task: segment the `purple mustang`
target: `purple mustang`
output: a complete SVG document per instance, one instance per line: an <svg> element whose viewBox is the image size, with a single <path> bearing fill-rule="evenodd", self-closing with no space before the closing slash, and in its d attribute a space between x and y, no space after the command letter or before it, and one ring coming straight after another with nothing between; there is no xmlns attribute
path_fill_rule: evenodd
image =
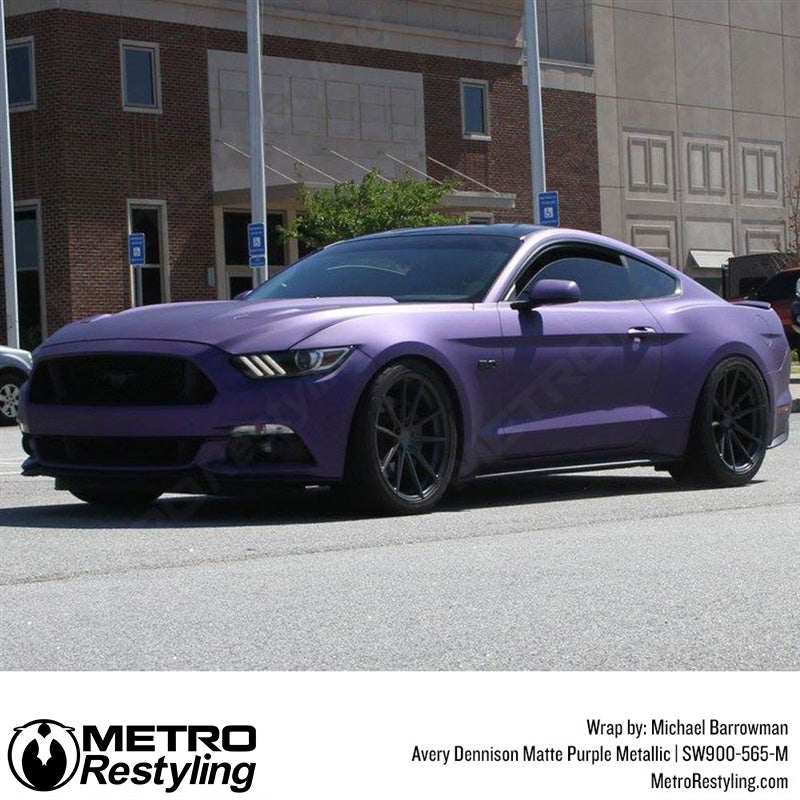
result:
<svg viewBox="0 0 800 800"><path fill-rule="evenodd" d="M58 485L90 503L142 504L168 490L198 493L238 491L276 480L304 484L343 484L358 498L387 513L430 511L452 483L495 473L651 465L681 480L699 480L729 486L745 484L758 472L767 449L787 440L791 397L789 391L790 353L780 320L765 302L730 304L642 251L595 234L522 225L491 225L398 231L337 243L299 261L240 300L151 306L82 320L57 331L37 352L32 377L23 389L20 413L26 451L25 475L55 475Z"/></svg>

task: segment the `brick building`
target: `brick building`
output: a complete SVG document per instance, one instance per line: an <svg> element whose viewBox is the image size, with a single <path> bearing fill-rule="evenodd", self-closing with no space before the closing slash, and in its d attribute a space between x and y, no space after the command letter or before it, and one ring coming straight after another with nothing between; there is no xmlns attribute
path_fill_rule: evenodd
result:
<svg viewBox="0 0 800 800"><path fill-rule="evenodd" d="M7 0L7 34L22 346L29 347L70 320L146 302L228 298L249 284L245 236L249 199L246 69L245 0ZM377 168L390 179L413 169L439 178L457 171L469 177L447 203L481 221L532 220L525 76L520 42L522 0L388 0L382 3L330 0L263 0L264 85L269 224L271 230L297 213L298 181L320 186L361 176L363 167ZM590 60L587 28L579 24L567 47L584 47L572 63L556 59L567 45L551 34L564 20L540 2L543 56L542 77L548 188L561 191L563 224L594 230L601 227L595 96ZM147 268L132 271L127 262L126 236L132 229L147 233ZM297 243L281 244L271 236L270 266L287 264L297 257Z"/></svg>

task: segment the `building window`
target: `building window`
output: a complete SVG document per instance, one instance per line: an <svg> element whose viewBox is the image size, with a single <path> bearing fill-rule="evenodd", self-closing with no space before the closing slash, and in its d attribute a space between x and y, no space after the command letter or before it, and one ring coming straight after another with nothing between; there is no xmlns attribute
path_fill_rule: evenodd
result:
<svg viewBox="0 0 800 800"><path fill-rule="evenodd" d="M755 144L746 144L741 146L741 156L743 193L746 198L773 200L779 200L781 181L780 148L773 146L759 146Z"/></svg>
<svg viewBox="0 0 800 800"><path fill-rule="evenodd" d="M31 350L41 343L44 333L42 306L42 253L38 204L15 207L14 216L15 246L19 319L20 345L23 349Z"/></svg>
<svg viewBox="0 0 800 800"><path fill-rule="evenodd" d="M250 212L243 210L225 210L223 214L223 240L228 297L233 298L239 293L253 288L252 279L252 272L249 266L248 241L247 228L251 220ZM267 212L267 261L269 274L273 275L287 265L287 247L280 237L279 228L285 224L285 214L280 212Z"/></svg>
<svg viewBox="0 0 800 800"><path fill-rule="evenodd" d="M689 192L693 194L725 194L727 190L726 172L727 168L726 148L724 144L720 143L701 141L688 141L687 148L688 183Z"/></svg>
<svg viewBox="0 0 800 800"><path fill-rule="evenodd" d="M248 242L247 227L251 220L250 211L225 211L223 215L223 229L226 266L249 266ZM270 267L282 267L286 265L285 244L281 241L279 227L285 225L283 212L268 212L267 217L267 260Z"/></svg>
<svg viewBox="0 0 800 800"><path fill-rule="evenodd" d="M626 134L628 185L628 193L649 193L660 195L671 193L672 185L671 144L668 137L633 134Z"/></svg>
<svg viewBox="0 0 800 800"><path fill-rule="evenodd" d="M150 112L160 112L161 108L159 49L157 44L121 41L120 46L122 94L123 109L131 111Z"/></svg>
<svg viewBox="0 0 800 800"><path fill-rule="evenodd" d="M6 54L9 104L10 110L27 110L35 108L36 100L35 63L33 37L8 41L6 49Z"/></svg>
<svg viewBox="0 0 800 800"><path fill-rule="evenodd" d="M129 201L129 233L143 233L145 237L145 265L132 267L132 293L133 305L138 306L169 302L169 286L167 262L166 223L166 204L162 201Z"/></svg>
<svg viewBox="0 0 800 800"><path fill-rule="evenodd" d="M490 139L490 133L488 98L488 82L462 79L461 84L462 124L462 133L465 138L482 139Z"/></svg>

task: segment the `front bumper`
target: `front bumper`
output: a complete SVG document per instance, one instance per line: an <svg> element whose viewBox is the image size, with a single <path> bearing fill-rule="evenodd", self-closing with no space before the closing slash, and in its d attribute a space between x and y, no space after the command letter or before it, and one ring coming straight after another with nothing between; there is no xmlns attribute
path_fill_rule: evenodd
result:
<svg viewBox="0 0 800 800"><path fill-rule="evenodd" d="M371 359L357 348L336 371L322 376L257 380L250 379L230 363L231 355L216 348L194 343L124 340L46 346L39 358L45 359L88 354L109 354L118 353L179 356L192 360L213 382L218 392L211 402L203 405L161 406L72 406L31 403L28 383L22 393L20 420L32 443L33 454L23 465L24 474L71 478L80 476L161 479L171 483L187 476L212 486L252 482L298 480L323 483L336 482L343 477L350 426L356 403L371 375ZM189 460L179 464L147 463L94 463L70 463L68 457L37 452L36 441L42 437L82 437L127 440L164 440L168 445L179 440L192 440L197 446ZM289 427L307 448L308 457L301 461L243 463L230 457L229 447L234 427L272 423Z"/></svg>

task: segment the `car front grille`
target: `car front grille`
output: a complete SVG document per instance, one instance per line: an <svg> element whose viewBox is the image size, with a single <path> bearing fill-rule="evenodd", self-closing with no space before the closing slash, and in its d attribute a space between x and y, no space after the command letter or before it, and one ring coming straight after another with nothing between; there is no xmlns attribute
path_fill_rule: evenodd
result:
<svg viewBox="0 0 800 800"><path fill-rule="evenodd" d="M203 439L191 437L91 437L69 436L34 436L31 443L33 451L42 462L74 466L135 467L173 467L184 466L192 462L198 451Z"/></svg>
<svg viewBox="0 0 800 800"><path fill-rule="evenodd" d="M210 402L217 391L208 377L190 360L171 356L149 355L110 354L63 357L50 359L37 364L31 379L30 402L44 404L113 406L198 405Z"/></svg>

